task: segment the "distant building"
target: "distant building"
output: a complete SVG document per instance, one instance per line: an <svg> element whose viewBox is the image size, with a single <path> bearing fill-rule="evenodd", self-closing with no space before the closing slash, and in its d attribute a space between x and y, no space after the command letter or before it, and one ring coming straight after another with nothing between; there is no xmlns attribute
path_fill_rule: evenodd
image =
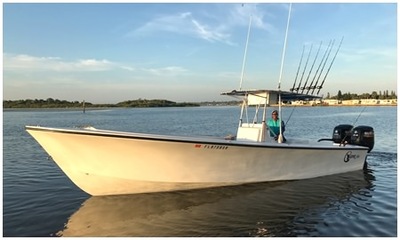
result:
<svg viewBox="0 0 400 240"><path fill-rule="evenodd" d="M383 99L385 100L379 99L364 99L346 100L342 100L342 101L334 99L324 99L323 102L327 105L343 105L347 106L366 105L397 105L397 99Z"/></svg>
<svg viewBox="0 0 400 240"><path fill-rule="evenodd" d="M322 101L328 105L338 105L339 104L339 100L335 99L325 99Z"/></svg>
<svg viewBox="0 0 400 240"><path fill-rule="evenodd" d="M286 105L299 106L322 106L320 105L327 106L349 106L368 105L372 105L370 106L377 105L391 105L396 106L397 104L397 99L362 99L346 100L328 99L324 99L322 100L302 101L303 100L293 101L288 104L284 104Z"/></svg>

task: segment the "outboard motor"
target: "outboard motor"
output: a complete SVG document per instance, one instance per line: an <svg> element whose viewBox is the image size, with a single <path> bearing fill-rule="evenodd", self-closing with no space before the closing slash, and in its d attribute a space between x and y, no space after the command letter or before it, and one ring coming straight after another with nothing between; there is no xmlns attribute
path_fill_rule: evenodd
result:
<svg viewBox="0 0 400 240"><path fill-rule="evenodd" d="M364 146L365 146L369 148L369 152L373 149L374 143L374 131L372 127L368 126L358 126L354 128L353 128L351 132L351 139L350 143L355 145Z"/></svg>
<svg viewBox="0 0 400 240"><path fill-rule="evenodd" d="M346 143L344 142L350 143L352 134L351 133L353 126L348 124L343 124L336 126L333 131L332 139L334 143Z"/></svg>

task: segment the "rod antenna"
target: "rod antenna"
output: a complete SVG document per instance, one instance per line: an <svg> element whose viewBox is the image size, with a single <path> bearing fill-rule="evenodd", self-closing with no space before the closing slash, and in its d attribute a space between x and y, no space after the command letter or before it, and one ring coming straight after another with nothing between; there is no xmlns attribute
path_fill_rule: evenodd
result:
<svg viewBox="0 0 400 240"><path fill-rule="evenodd" d="M244 75L245 66L246 62L247 52L249 39L251 26L252 20L252 15L250 15L249 25L248 30L246 42L245 48L243 61L241 75L239 90L243 89L242 88L242 86Z"/></svg>
<svg viewBox="0 0 400 240"><path fill-rule="evenodd" d="M282 56L280 71L279 80L278 89L280 92L281 86L281 82L283 70L283 66L285 55L287 39L288 32L290 20L291 10L292 3L290 3L289 8L288 20L287 23L285 36L284 43L283 51Z"/></svg>
<svg viewBox="0 0 400 240"><path fill-rule="evenodd" d="M283 49L281 65L280 71L278 88L279 96L278 105L279 103L279 113L280 119L279 117L280 123L280 133L278 138L278 142L281 143L283 142L282 127L282 123L281 104L282 106L281 99L281 82L283 70L283 66L285 55L286 48L287 42L287 38L290 20L292 3L290 3L289 8L288 18L287 23Z"/></svg>

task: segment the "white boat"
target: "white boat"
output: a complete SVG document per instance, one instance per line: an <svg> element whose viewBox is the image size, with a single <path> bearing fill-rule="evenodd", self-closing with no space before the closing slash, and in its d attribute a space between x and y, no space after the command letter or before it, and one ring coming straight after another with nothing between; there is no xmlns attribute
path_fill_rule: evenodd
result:
<svg viewBox="0 0 400 240"><path fill-rule="evenodd" d="M362 169L366 160L367 154L373 146L373 128L362 126L357 128L347 125L339 125L334 131L333 142L308 142L289 139L285 142L277 141L270 137L266 125L267 107L285 101L321 98L319 97L300 93L280 91L280 83L277 90L240 90L222 94L242 99L242 109L236 137L224 138L170 136L91 129L64 129L33 126L26 126L26 130L31 134L70 179L80 188L89 194L95 196L183 190L260 182L303 179L347 172ZM246 121L248 108L254 106L255 112L253 119ZM314 85L314 89L323 87Z"/></svg>
<svg viewBox="0 0 400 240"><path fill-rule="evenodd" d="M89 194L95 196L183 190L271 181L305 179L363 169L369 149L366 144L357 145L326 142L308 142L289 139L284 143L280 143L269 136L265 123L240 123L236 138L195 137L171 136L92 129L65 129L34 126L26 126L26 130L35 138L68 177L80 188ZM276 91L248 91L245 97L249 103L250 96L259 100L256 96L262 93L269 100L276 97ZM373 140L373 134L368 127L366 131L352 133L364 136L364 140ZM336 138L340 141L343 136L342 132ZM242 94L246 92L242 91L237 93Z"/></svg>

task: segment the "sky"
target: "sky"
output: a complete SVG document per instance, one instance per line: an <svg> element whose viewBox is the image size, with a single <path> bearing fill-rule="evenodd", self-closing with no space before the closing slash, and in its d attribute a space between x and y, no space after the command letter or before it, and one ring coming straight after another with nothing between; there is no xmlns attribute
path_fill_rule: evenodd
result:
<svg viewBox="0 0 400 240"><path fill-rule="evenodd" d="M397 3L292 3L281 78L280 73L289 8L288 3L171 3L26 3L5 2L3 8L3 100L51 98L72 101L83 101L94 103L113 103L136 99L166 99L179 102L218 101L227 101L232 99L219 93L241 88L246 89L277 89L281 80L281 90L290 90L296 78L296 84L318 76L317 68L324 63L322 56L327 52L330 41L335 41L319 81L321 82L331 63L331 67L319 95L335 95L340 91L360 94L375 91L397 91ZM246 54L245 49L250 19L251 25ZM243 77L241 81L243 62L245 66ZM310 55L307 67L304 71L308 55ZM338 50L342 36L343 41Z"/></svg>

